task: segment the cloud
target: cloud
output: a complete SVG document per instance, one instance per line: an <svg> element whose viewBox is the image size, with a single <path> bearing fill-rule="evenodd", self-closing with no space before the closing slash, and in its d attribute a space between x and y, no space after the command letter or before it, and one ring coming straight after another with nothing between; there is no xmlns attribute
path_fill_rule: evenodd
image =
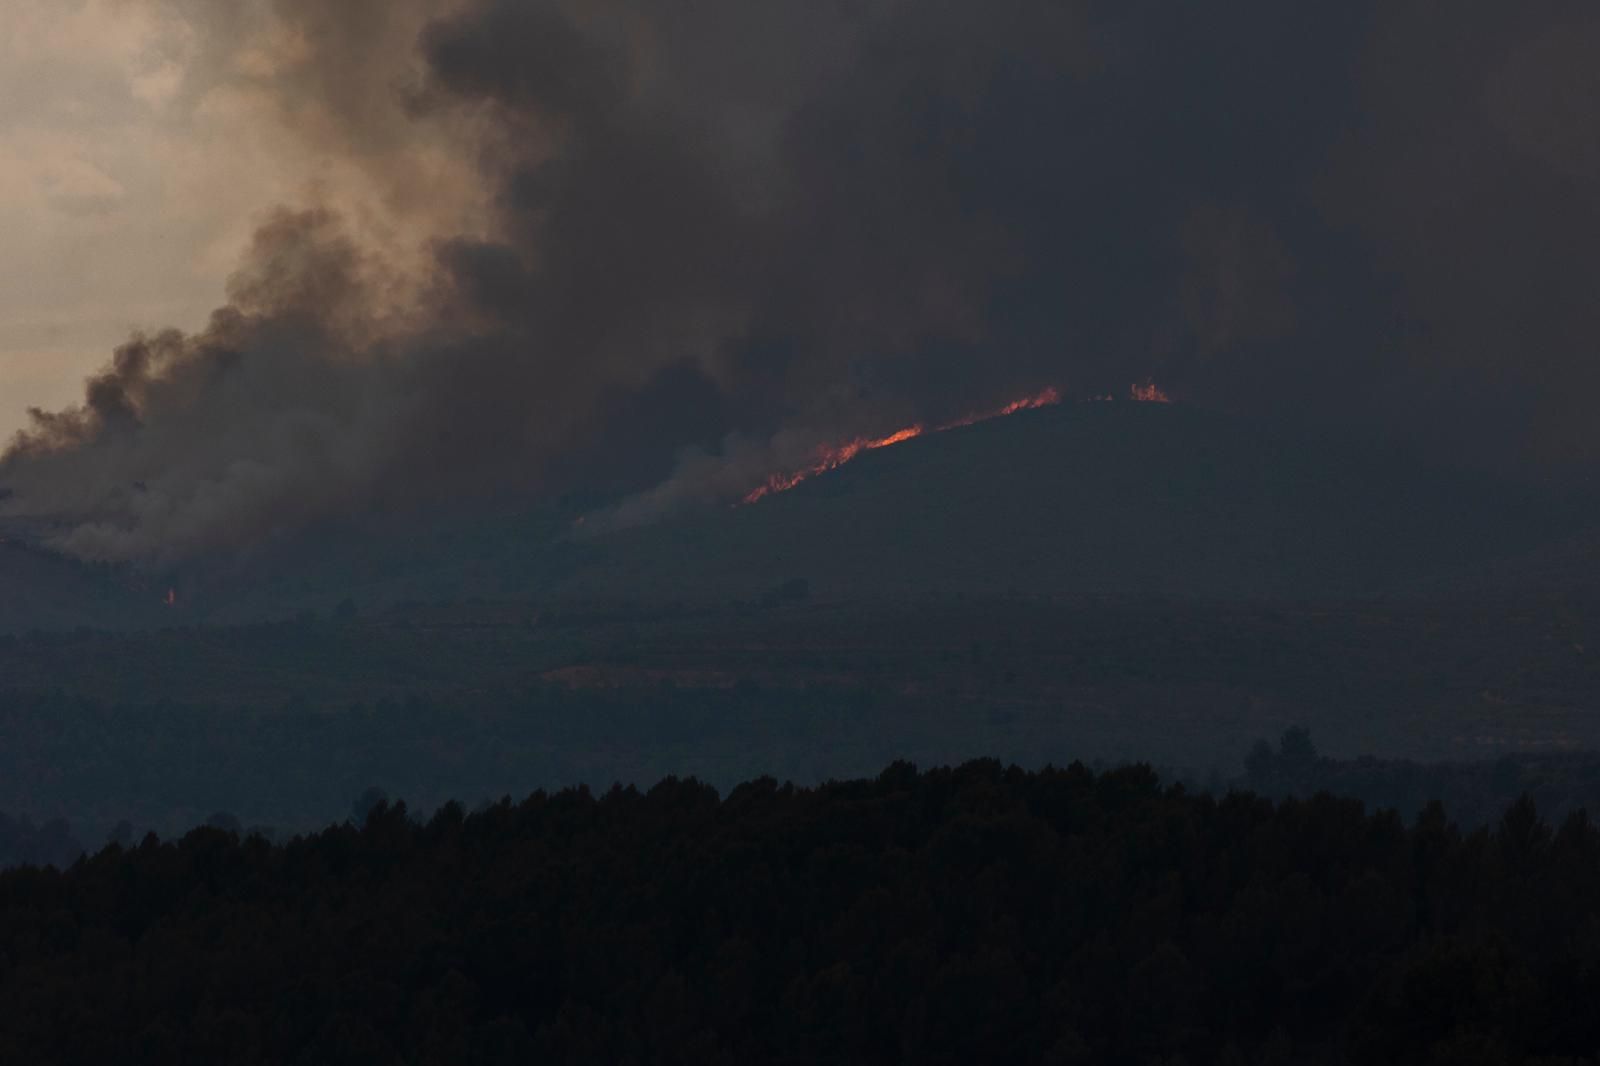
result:
<svg viewBox="0 0 1600 1066"><path fill-rule="evenodd" d="M61 161L43 176L42 182L47 200L54 208L71 215L90 215L103 214L115 210L125 197L125 189L120 183L86 160L72 158Z"/></svg>
<svg viewBox="0 0 1600 1066"><path fill-rule="evenodd" d="M211 132L191 149L196 171L214 170L236 140L249 160L290 160L302 208L269 214L210 326L126 345L75 409L43 415L0 468L17 510L56 521L61 543L86 555L163 558L258 538L326 514L504 495L629 497L626 513L735 493L745 472L828 435L945 420L1051 383L1078 395L1118 393L1148 376L1193 401L1342 431L1506 471L1585 477L1600 455L1586 399L1600 376L1591 251L1600 235L1588 54L1597 23L1582 6L1455 5L1447 15L1417 0L1294 8L1267 2L868 0L853 4L514 0L149 4L187 29L162 58L158 106Z"/></svg>

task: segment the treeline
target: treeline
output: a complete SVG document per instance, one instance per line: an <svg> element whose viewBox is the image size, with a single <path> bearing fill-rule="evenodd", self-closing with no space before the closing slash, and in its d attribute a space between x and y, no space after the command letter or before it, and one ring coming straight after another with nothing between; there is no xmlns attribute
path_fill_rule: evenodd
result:
<svg viewBox="0 0 1600 1066"><path fill-rule="evenodd" d="M668 680L614 687L536 680L517 687L358 701L332 708L295 697L270 706L143 700L108 701L61 691L0 691L0 807L17 829L0 837L0 865L63 859L55 842L43 853L21 843L64 821L66 834L94 850L126 824L134 835L177 836L202 823L275 828L281 835L314 829L344 814L353 798L372 785L428 811L454 798L471 806L485 799L583 784L648 783L676 773L728 788L762 773L803 784L868 775L897 758L937 766L983 754L1031 768L1101 757L1108 766L1139 759L1161 765L1164 778L1218 794L1238 788L1276 796L1332 792L1412 816L1437 798L1463 827L1488 824L1525 791L1554 819L1580 807L1600 811L1600 754L1520 754L1492 762L1424 763L1376 759L1332 760L1281 742L1245 757L1250 733L1240 735L1215 767L1163 763L1129 702L1093 707L1028 699L1009 703L875 685L810 684L794 687L741 680L726 687L677 686ZM1150 693L1176 736L1199 729L1188 704L1169 706Z"/></svg>
<svg viewBox="0 0 1600 1066"><path fill-rule="evenodd" d="M1226 1063L1593 1062L1600 1026L1600 832L1580 813L1553 830L1522 800L1491 827L1463 833L1433 804L1411 824L1348 800L1196 796L1139 767L1098 774L1081 766L1030 773L986 761L923 773L899 763L872 779L801 789L756 779L722 797L702 783L669 779L647 791L537 793L469 815L449 804L422 823L401 806L377 805L363 819L280 845L208 827L174 842L109 847L65 872L29 869L0 874L0 1061L39 1063L883 1062Z"/></svg>
<svg viewBox="0 0 1600 1066"><path fill-rule="evenodd" d="M37 825L28 816L12 817L0 811L0 869L23 865L67 867L85 853L83 848L67 821L59 818Z"/></svg>
<svg viewBox="0 0 1600 1066"><path fill-rule="evenodd" d="M295 699L270 708L135 701L111 703L59 693L0 693L0 810L41 823L64 819L83 842L96 847L123 820L165 836L184 832L218 813L229 813L244 826L270 825L286 831L315 828L344 813L353 797L373 784L430 810L455 797L467 803L544 787L656 781L671 773L692 774L726 787L761 773L807 782L870 773L901 754L942 763L974 751L1013 756L1013 748L993 745L984 719L888 695L845 689L678 688L578 689L543 683L445 698L408 697L326 710ZM1045 755L1063 762L1071 747L1065 739Z"/></svg>
<svg viewBox="0 0 1600 1066"><path fill-rule="evenodd" d="M1492 825L1512 802L1525 794L1553 821L1579 810L1600 811L1600 756L1593 752L1516 753L1489 760L1428 763L1368 756L1352 759L1330 759L1319 754L1308 729L1298 727L1287 730L1275 744L1257 740L1244 759L1244 775L1228 780L1223 787L1251 791L1271 797L1308 797L1322 792L1356 798L1373 808L1393 809L1408 819L1438 801L1458 824L1469 827ZM1207 783L1213 791L1219 786L1215 781Z"/></svg>

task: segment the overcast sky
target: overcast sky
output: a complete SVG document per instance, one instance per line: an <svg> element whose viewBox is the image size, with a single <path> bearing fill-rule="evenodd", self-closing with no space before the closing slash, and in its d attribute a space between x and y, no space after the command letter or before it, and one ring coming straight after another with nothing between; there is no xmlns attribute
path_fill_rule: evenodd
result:
<svg viewBox="0 0 1600 1066"><path fill-rule="evenodd" d="M293 45L258 35L237 37L223 56L208 56L205 32L181 4L128 0L5 0L0 5L0 436L7 437L24 422L26 406L62 407L81 398L83 377L105 363L114 347L136 329L197 328L223 299L225 282L266 208L302 198L323 167L287 130L252 83L268 75L279 51Z"/></svg>

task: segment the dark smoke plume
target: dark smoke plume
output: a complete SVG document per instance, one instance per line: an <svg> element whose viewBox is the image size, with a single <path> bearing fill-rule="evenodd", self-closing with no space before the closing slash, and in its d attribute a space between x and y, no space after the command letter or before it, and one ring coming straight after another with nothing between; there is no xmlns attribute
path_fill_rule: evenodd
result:
<svg viewBox="0 0 1600 1066"><path fill-rule="evenodd" d="M1600 241L1600 14L1574 0L1537 5L1392 1L1306 5L1249 0L1200 5L1164 0L854 0L850 3L502 0L335 4L277 0L269 14L303 48L266 88L319 154L343 154L391 217L416 221L428 238L416 263L400 263L372 243L373 227L325 205L272 215L209 326L130 340L69 412L39 413L0 466L9 512L52 520L57 544L88 557L167 558L271 535L330 513L393 508L406 501L579 491L626 501L619 514L641 518L684 499L729 497L825 436L948 419L1050 384L1076 395L1118 393L1149 377L1190 401L1314 424L1497 469L1583 478L1600 455L1589 397L1600 382L1600 308L1592 259ZM188 3L213 40L238 46L259 24ZM425 150L465 168L467 188L424 179L403 160Z"/></svg>

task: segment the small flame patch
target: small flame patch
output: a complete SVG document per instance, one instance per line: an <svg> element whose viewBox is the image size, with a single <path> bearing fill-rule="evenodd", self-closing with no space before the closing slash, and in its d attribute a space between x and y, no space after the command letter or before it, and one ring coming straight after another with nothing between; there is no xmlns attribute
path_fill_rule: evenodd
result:
<svg viewBox="0 0 1600 1066"><path fill-rule="evenodd" d="M1171 403L1170 396L1149 378L1142 384L1136 383L1130 386L1130 398L1137 402L1160 403Z"/></svg>

